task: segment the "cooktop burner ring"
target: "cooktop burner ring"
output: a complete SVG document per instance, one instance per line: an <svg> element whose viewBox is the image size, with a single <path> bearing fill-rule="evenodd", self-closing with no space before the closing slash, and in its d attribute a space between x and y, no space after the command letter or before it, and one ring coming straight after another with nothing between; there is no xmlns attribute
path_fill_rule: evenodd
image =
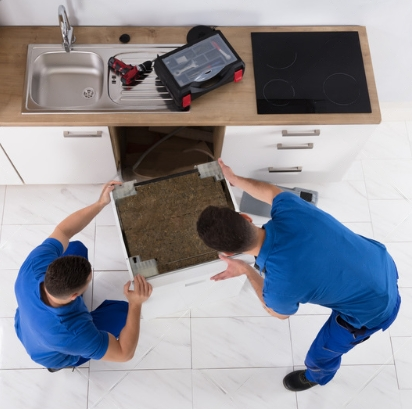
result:
<svg viewBox="0 0 412 409"><path fill-rule="evenodd" d="M323 83L323 92L327 99L331 102L337 105L344 106L348 106L354 104L359 98L361 94L360 87L358 82L355 77L346 73L338 72L339 73L334 73L328 76Z"/></svg>
<svg viewBox="0 0 412 409"><path fill-rule="evenodd" d="M267 66L275 70L285 70L289 68L294 65L297 59L297 53L293 51L289 51L289 53L285 55L285 51L283 56L278 55L276 59L273 59L266 63Z"/></svg>
<svg viewBox="0 0 412 409"><path fill-rule="evenodd" d="M270 40L267 44L265 41L261 44L259 44L257 52L258 52L260 59L264 65L271 69L276 70L285 70L289 68L295 64L297 60L298 54L292 45L288 42L278 42L274 43Z"/></svg>
<svg viewBox="0 0 412 409"><path fill-rule="evenodd" d="M267 102L274 106L280 107L288 105L295 96L296 95L294 87L288 81L281 79L273 79L266 83L263 89L263 95Z"/></svg>

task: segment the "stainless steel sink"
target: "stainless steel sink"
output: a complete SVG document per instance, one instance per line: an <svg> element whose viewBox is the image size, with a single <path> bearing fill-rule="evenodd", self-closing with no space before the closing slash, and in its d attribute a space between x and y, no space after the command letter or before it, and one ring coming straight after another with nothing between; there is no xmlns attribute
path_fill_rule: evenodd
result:
<svg viewBox="0 0 412 409"><path fill-rule="evenodd" d="M104 63L100 56L92 52L86 52L74 51L69 53L64 51L58 52L47 52L40 55L33 61L32 68L32 74L30 84L30 95L33 101L39 106L51 109L74 109L94 105L102 96L104 81Z"/></svg>
<svg viewBox="0 0 412 409"><path fill-rule="evenodd" d="M158 56L174 49L180 45L95 45L75 45L70 52L66 52L61 45L43 45L33 44L28 47L27 62L22 113L72 113L143 112L181 112L173 101L169 93L156 76L154 70L133 85L125 86L121 83L119 76L109 69L107 61L113 56L128 64L136 65L148 60L152 61Z"/></svg>

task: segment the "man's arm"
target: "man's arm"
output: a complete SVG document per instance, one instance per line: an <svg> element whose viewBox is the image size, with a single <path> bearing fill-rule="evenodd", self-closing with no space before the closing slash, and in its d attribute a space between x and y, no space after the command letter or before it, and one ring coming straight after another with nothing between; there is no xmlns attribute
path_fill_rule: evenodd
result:
<svg viewBox="0 0 412 409"><path fill-rule="evenodd" d="M115 185L119 185L122 183L118 181L112 181L105 184L101 194L97 202L75 212L58 224L53 232L49 237L54 238L61 242L65 251L69 243L69 240L76 234L83 230L110 201L110 192L114 189Z"/></svg>
<svg viewBox="0 0 412 409"><path fill-rule="evenodd" d="M255 198L263 202L267 203L271 205L275 196L282 192L280 188L274 185L268 183L255 180L254 179L244 178L234 174L231 168L224 164L224 162L219 157L218 162L226 179L230 182L230 184L246 192Z"/></svg>
<svg viewBox="0 0 412 409"><path fill-rule="evenodd" d="M251 284L263 306L268 313L273 316L282 320L287 319L290 315L284 315L276 313L273 309L267 307L263 299L263 286L264 280L262 276L259 275L255 269L243 261L239 260L232 259L222 255L219 255L220 258L228 264L227 269L223 272L211 277L211 280L218 281L238 276L245 274Z"/></svg>
<svg viewBox="0 0 412 409"><path fill-rule="evenodd" d="M142 276L138 275L134 277L134 290L129 290L130 282L126 283L124 287L124 292L129 302L129 307L126 322L117 340L112 334L109 334L109 345L105 355L102 358L102 360L116 362L126 362L133 358L138 342L140 330L140 321L141 309L143 302L147 300L150 296L152 291L152 287Z"/></svg>

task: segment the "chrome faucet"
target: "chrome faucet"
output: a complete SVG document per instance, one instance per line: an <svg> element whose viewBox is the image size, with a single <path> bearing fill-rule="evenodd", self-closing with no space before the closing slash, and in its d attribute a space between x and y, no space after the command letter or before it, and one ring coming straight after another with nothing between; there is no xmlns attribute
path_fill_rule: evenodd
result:
<svg viewBox="0 0 412 409"><path fill-rule="evenodd" d="M74 31L72 26L71 26L68 18L67 15L65 7L61 4L58 8L58 12L59 24L61 29L63 44L64 48L66 52L70 52L72 45L75 41L76 39L74 35Z"/></svg>

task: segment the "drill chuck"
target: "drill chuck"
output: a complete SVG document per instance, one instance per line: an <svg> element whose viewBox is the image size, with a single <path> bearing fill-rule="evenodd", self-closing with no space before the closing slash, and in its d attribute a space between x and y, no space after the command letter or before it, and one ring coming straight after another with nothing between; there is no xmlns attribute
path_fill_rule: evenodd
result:
<svg viewBox="0 0 412 409"><path fill-rule="evenodd" d="M122 84L125 85L130 85L137 81L142 75L147 73L151 71L152 67L152 61L146 61L143 63L135 66L128 64L126 64L122 61L112 56L108 61L109 67L118 75L120 75Z"/></svg>

